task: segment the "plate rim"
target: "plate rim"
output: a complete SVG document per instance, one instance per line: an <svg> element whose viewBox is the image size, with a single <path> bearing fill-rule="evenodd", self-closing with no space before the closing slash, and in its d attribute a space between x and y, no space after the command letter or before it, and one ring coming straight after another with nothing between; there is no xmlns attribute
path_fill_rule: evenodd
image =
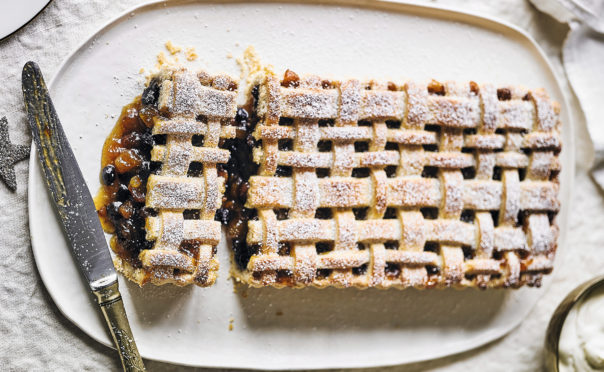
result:
<svg viewBox="0 0 604 372"><path fill-rule="evenodd" d="M360 9L368 9L404 13L411 9L437 16L453 13L458 17L471 17L477 27L485 28L484 23L500 26L505 28L528 42L548 68L555 83L562 95L560 104L568 116L569 136L565 140L563 151L568 152L570 166L563 169L569 180L565 183L567 198L565 209L570 209L574 192L574 178L576 172L574 120L569 109L568 94L564 89L559 76L544 51L528 32L513 24L501 19L473 11L466 11L445 5L420 3L414 0L255 0L251 1L241 0L153 0L130 7L104 23L81 42L62 60L48 85L51 94L58 77L63 75L65 69L81 50L97 36L113 25L122 21L140 10L151 10L162 5L178 6L197 3L210 4L239 4L260 3L342 6ZM422 356L402 362L391 360L375 363L363 362L352 365L345 365L333 363L320 366L290 367L276 366L243 366L236 364L193 364L173 361L146 355L142 355L144 359L182 366L216 368L230 368L258 370L284 370L347 368L367 368L409 364L437 359L470 351L499 339L516 329L534 308L536 302L525 310L524 316L518 318L509 329L485 332L485 341L480 340L466 345L462 349L451 347L430 357ZM40 171L36 156L30 157L28 175L28 224L32 253L38 274L53 302L63 316L88 336L103 345L116 350L106 331L107 338L103 339L85 329L69 315L67 311L55 301L55 297L46 284L47 279L40 271L34 243L35 227L30 223L34 208L32 204L32 183L39 175ZM567 247L560 252L560 248L566 245L568 229L568 210L563 226L560 226L560 234L556 256L557 264L565 255ZM541 297L549 290L551 283L542 289ZM557 272L555 269L550 275L550 282ZM35 144L32 143L31 151L36 152Z"/></svg>

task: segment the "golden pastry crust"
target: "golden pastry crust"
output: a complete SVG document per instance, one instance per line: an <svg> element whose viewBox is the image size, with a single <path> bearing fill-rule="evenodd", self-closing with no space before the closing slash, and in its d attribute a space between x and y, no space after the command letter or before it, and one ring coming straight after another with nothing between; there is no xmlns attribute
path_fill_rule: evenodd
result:
<svg viewBox="0 0 604 372"><path fill-rule="evenodd" d="M282 80L266 68L252 79L258 122L253 135L259 143L252 156L260 166L258 174L250 178L246 207L257 210L258 219L248 222L247 244L257 248L244 270L233 264L233 276L253 286L379 287L518 287L524 285L540 285L542 275L551 272L558 236L555 215L559 209L558 190L560 139L559 105L550 100L544 91L514 87L496 88L489 84L438 82L423 84L408 82L404 84L328 80L313 76L302 78L288 71Z"/></svg>

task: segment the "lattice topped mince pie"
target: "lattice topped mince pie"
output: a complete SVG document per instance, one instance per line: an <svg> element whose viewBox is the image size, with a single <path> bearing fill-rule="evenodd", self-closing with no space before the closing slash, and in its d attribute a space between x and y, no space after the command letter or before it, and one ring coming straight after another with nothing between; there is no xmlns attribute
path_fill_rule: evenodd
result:
<svg viewBox="0 0 604 372"><path fill-rule="evenodd" d="M232 200L248 219L247 228L232 229L235 278L254 286L381 287L517 287L524 284L540 286L542 275L551 272L558 232L556 224L560 141L559 107L541 90L461 83L402 84L327 80L313 76L302 78L288 70L282 80L267 69L256 75L250 87L250 103L253 158L259 169L243 185L246 192Z"/></svg>
<svg viewBox="0 0 604 372"><path fill-rule="evenodd" d="M152 78L143 95L125 109L116 127L107 141L104 149L102 178L104 186L97 200L97 207L107 230L115 233L110 244L115 253L115 266L130 279L142 285L148 282L158 285L169 283L180 285L196 284L207 287L215 282L218 267L215 251L221 235L220 222L215 221L215 212L221 205L225 179L216 166L229 160L229 151L218 147L224 139L235 137L235 127L231 126L236 112L237 82L225 75L211 76L203 72L195 74L183 69L164 69Z"/></svg>
<svg viewBox="0 0 604 372"><path fill-rule="evenodd" d="M214 76L171 68L154 75L142 96L125 108L103 151L102 189L96 201L105 230L114 233L111 243L117 268L136 283L212 285L219 267L214 252L220 239L220 221L227 226L232 261L231 272L235 279L253 286L379 287L500 287L539 286L543 275L551 272L557 244L558 187L560 140L559 106L540 90L469 83L391 83L328 80L313 76L302 78L288 70L281 79L266 67L250 76L245 107L236 108L238 82L223 75Z"/></svg>

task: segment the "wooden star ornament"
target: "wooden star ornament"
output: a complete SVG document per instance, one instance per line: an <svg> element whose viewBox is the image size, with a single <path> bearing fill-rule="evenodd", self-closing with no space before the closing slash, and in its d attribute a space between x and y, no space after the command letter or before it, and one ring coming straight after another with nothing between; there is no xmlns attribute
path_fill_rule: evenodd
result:
<svg viewBox="0 0 604 372"><path fill-rule="evenodd" d="M15 191L17 186L14 168L14 164L29 157L30 147L21 145L13 145L10 141L8 130L8 122L5 116L0 119L0 177L11 191Z"/></svg>

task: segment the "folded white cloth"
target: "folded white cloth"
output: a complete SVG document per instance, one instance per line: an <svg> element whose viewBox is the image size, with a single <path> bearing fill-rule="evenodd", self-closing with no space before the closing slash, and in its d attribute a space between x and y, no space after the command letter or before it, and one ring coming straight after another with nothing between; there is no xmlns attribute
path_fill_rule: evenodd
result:
<svg viewBox="0 0 604 372"><path fill-rule="evenodd" d="M563 64L570 83L581 105L594 148L594 158L591 170L593 178L600 188L604 190L604 121L604 59L604 0L531 0L540 10L549 14L561 22L568 23L571 29L563 46Z"/></svg>
<svg viewBox="0 0 604 372"><path fill-rule="evenodd" d="M604 0L530 0L534 5L543 12L547 13L562 23L570 23L574 21L581 23L598 32L604 33Z"/></svg>
<svg viewBox="0 0 604 372"><path fill-rule="evenodd" d="M594 160L591 170L594 179L600 187L604 190L604 34L595 31L584 24L574 25L563 47L563 63L570 82L581 104L594 147Z"/></svg>

